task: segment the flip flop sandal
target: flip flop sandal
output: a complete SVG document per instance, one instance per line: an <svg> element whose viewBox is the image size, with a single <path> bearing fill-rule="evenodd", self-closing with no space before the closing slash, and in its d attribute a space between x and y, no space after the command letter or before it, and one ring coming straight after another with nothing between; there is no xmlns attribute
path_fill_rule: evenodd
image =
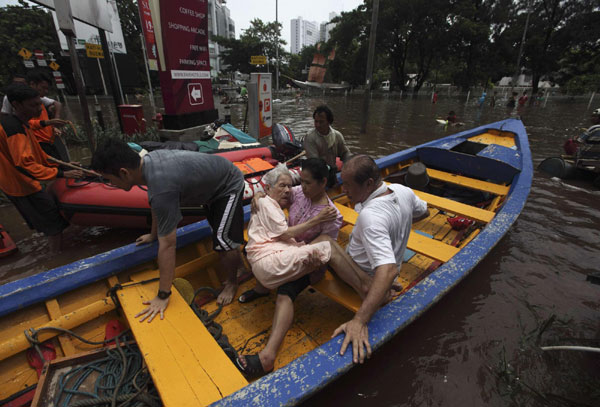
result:
<svg viewBox="0 0 600 407"><path fill-rule="evenodd" d="M252 354L243 356L247 362L245 368L241 363L239 355L235 361L238 368L248 379L255 379L263 376L267 374L272 372L274 370L265 371L262 365L258 354Z"/></svg>
<svg viewBox="0 0 600 407"><path fill-rule="evenodd" d="M250 289L241 294L238 300L241 303L248 303L253 301L259 298L267 296L271 293L270 292L262 293L258 292L254 289Z"/></svg>

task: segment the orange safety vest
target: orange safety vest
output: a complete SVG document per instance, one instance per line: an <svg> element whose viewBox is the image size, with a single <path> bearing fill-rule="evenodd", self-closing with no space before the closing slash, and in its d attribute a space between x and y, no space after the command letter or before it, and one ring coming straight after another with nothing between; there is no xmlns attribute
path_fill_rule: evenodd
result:
<svg viewBox="0 0 600 407"><path fill-rule="evenodd" d="M39 181L51 180L57 177L59 171L56 164L48 162L46 153L41 148L34 134L34 129L39 129L39 123L33 122L27 124L22 122L15 115L0 118L0 189L5 193L12 196L25 196L30 195L43 189Z"/></svg>

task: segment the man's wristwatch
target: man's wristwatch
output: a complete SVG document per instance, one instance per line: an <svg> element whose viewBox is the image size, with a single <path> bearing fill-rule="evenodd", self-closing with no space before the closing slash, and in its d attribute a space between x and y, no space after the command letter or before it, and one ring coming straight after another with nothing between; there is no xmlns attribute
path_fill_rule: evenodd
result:
<svg viewBox="0 0 600 407"><path fill-rule="evenodd" d="M164 300L170 297L171 293L171 291L165 291L159 290L157 295L160 299Z"/></svg>

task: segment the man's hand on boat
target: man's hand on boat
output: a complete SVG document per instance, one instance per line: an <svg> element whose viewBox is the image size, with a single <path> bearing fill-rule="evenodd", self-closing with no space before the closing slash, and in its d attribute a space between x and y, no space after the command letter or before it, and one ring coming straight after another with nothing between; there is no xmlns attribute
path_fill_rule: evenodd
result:
<svg viewBox="0 0 600 407"><path fill-rule="evenodd" d="M366 324L355 318L339 326L333 333L332 338L344 332L346 334L340 350L340 355L343 356L349 344L352 344L353 360L354 363L363 363L366 355L366 358L370 358L371 354L371 347L368 338L368 328Z"/></svg>
<svg viewBox="0 0 600 407"><path fill-rule="evenodd" d="M144 234L136 239L136 245L138 246L144 244L150 243L156 240L157 238L158 237L151 235L153 234Z"/></svg>
<svg viewBox="0 0 600 407"><path fill-rule="evenodd" d="M148 322L149 324L160 312L160 320L164 319L164 311L167 307L169 302L169 298L162 299L157 296L150 301L144 301L142 305L149 305L149 306L137 314L136 313L135 318L140 317L140 322L142 322L149 317Z"/></svg>

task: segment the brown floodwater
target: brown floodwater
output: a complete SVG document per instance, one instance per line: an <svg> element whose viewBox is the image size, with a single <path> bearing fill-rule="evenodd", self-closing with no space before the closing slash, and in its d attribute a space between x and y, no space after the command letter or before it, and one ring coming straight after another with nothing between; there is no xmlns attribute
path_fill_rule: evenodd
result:
<svg viewBox="0 0 600 407"><path fill-rule="evenodd" d="M564 351L542 352L540 345L600 346L600 286L586 282L586 276L600 269L600 192L586 180L564 181L549 177L536 170L527 204L511 230L476 268L442 300L376 352L368 362L354 369L303 404L309 406L341 405L412 406L600 406L600 354ZM325 101L335 113L334 127L342 132L353 152L364 152L377 157L444 136L451 133L435 123L435 117L445 117L449 110L455 110L465 129L517 115L521 117L528 131L535 168L544 157L560 155L563 140L589 126L587 100L551 98L546 107L534 106L510 113L502 106L477 108L472 102L465 106L465 97L441 97L434 106L427 96L400 99L397 95L373 95L366 135L359 132L363 112L361 96L305 97L298 101L285 97L274 105L274 121L286 124L297 134L303 134L312 128L312 110ZM103 227L70 227L65 234L65 252L48 258L45 238L28 230L13 206L0 207L0 221L19 245L19 254L0 260L0 282L12 280L133 242L142 231L108 229ZM242 105L233 105L232 124L242 128L244 110ZM86 160L86 151L77 150L76 155ZM110 103L102 102L105 109L111 109Z"/></svg>

